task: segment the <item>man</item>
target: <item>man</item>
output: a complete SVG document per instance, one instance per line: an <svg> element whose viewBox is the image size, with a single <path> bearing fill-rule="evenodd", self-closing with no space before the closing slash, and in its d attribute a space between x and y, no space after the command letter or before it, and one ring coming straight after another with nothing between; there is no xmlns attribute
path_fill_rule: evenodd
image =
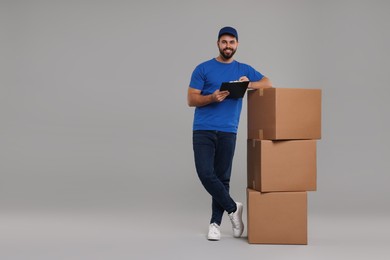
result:
<svg viewBox="0 0 390 260"><path fill-rule="evenodd" d="M193 72L188 90L188 105L195 108L193 127L193 145L195 164L198 176L205 189L212 197L212 214L207 239L212 240L220 240L220 226L224 211L227 211L232 224L234 237L240 237L244 229L244 225L242 220L243 204L232 199L229 193L229 187L233 157L235 148L236 137L242 105L242 99L228 99L229 91L218 91L222 82L237 81L250 81L248 87L252 89L267 88L272 87L270 80L248 65L235 61L233 57L239 44L237 31L231 27L224 27L219 31L217 44L219 51L219 56L198 65Z"/></svg>

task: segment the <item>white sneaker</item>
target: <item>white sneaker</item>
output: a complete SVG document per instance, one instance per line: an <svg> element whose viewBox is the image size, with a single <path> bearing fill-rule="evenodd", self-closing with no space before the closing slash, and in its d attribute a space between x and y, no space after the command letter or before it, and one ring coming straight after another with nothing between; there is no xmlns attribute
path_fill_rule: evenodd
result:
<svg viewBox="0 0 390 260"><path fill-rule="evenodd" d="M221 235L220 232L220 227L219 225L215 223L211 223L209 226L209 229L207 239L209 240L216 241L220 240Z"/></svg>
<svg viewBox="0 0 390 260"><path fill-rule="evenodd" d="M244 225L242 219L243 208L243 204L239 202L236 202L237 209L236 211L229 214L228 214L232 224L233 232L233 236L236 237L240 237L242 234L244 229Z"/></svg>

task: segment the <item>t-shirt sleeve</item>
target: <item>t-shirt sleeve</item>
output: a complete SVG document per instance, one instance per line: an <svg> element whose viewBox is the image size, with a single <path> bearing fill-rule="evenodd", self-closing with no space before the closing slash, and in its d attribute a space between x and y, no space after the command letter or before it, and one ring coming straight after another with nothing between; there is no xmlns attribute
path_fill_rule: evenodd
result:
<svg viewBox="0 0 390 260"><path fill-rule="evenodd" d="M260 80L265 76L259 72L252 67L248 65L248 74L247 76L250 81L258 81Z"/></svg>
<svg viewBox="0 0 390 260"><path fill-rule="evenodd" d="M191 78L189 86L192 88L199 89L197 90L202 90L204 86L205 79L204 78L204 74L201 66L197 66L193 72Z"/></svg>

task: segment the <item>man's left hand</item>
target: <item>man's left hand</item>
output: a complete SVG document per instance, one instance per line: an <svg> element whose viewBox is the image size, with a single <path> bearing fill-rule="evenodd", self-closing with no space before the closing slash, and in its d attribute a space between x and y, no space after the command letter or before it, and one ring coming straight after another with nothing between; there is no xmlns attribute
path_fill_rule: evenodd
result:
<svg viewBox="0 0 390 260"><path fill-rule="evenodd" d="M239 81L249 81L249 79L245 76L243 76L239 78Z"/></svg>

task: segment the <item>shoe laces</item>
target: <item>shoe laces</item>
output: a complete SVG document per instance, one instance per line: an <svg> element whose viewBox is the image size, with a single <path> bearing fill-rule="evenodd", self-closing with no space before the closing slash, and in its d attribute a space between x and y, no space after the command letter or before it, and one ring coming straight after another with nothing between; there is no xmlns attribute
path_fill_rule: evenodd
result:
<svg viewBox="0 0 390 260"><path fill-rule="evenodd" d="M229 216L231 220L232 224L234 228L238 228L240 224L239 221L239 219L234 216L234 213L236 212L233 212L229 214Z"/></svg>
<svg viewBox="0 0 390 260"><path fill-rule="evenodd" d="M213 224L210 224L210 227L209 232L215 234L219 232L219 225L215 223L211 223Z"/></svg>

